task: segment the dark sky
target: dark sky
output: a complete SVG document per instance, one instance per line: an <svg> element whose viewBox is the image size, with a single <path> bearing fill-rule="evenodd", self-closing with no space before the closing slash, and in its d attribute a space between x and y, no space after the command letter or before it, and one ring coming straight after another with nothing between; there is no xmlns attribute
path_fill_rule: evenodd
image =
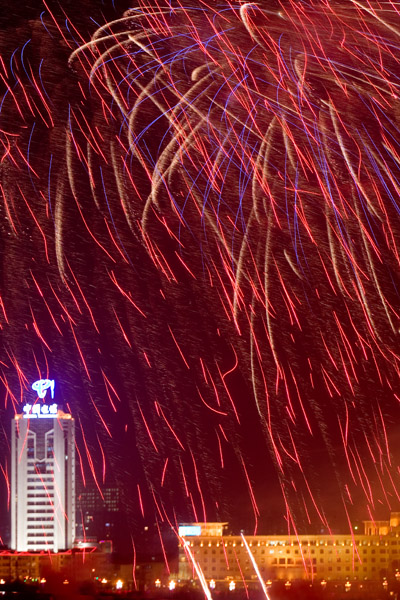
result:
<svg viewBox="0 0 400 600"><path fill-rule="evenodd" d="M56 379L57 397L76 417L79 456L84 476L102 483L103 473L122 487L132 533L148 520L161 524L217 518L249 531L349 528L349 521L385 516L398 507L399 327L399 151L396 13L359 11L350 3L276 3L264 12L249 4L232 8L225 4L163 2L155 13L146 1L132 5L116 2L56 2L11 8L2 20L0 41L6 94L1 105L2 155L0 170L1 333L2 427L2 469L9 465L8 438L10 417L31 394L30 383L42 376ZM99 25L120 19L97 33ZM6 476L1 484L6 498Z"/></svg>

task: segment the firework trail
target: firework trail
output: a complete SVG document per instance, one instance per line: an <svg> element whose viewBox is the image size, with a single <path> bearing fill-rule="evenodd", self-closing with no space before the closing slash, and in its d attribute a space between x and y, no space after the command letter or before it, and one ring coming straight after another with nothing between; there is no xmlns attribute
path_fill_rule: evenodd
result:
<svg viewBox="0 0 400 600"><path fill-rule="evenodd" d="M144 514L150 502L160 522L171 519L171 505L191 519L206 520L210 513L223 515L227 465L235 463L237 481L245 484L256 524L263 511L255 482L277 478L291 531L300 518L328 525L324 488L339 499L345 516L360 502L373 514L381 504L392 508L398 501L398 458L389 449L399 401L399 185L399 67L400 15L393 2L319 2L234 3L142 3L98 29L88 42L68 18L64 25L47 6L42 22L48 32L48 49L60 40L71 71L63 83L61 68L41 76L46 64L28 57L28 41L1 64L5 93L2 168L4 287L1 306L5 345L2 376L8 399L17 404L16 381L24 393L27 372L67 369L66 386L76 394L70 405L80 420L86 458L101 450L123 481L145 479L147 487L139 485L134 498ZM277 474L268 475L254 455L253 442L260 433ZM96 437L86 442L85 433L95 424ZM186 514L178 497L185 498ZM12 283L18 270L18 287Z"/></svg>

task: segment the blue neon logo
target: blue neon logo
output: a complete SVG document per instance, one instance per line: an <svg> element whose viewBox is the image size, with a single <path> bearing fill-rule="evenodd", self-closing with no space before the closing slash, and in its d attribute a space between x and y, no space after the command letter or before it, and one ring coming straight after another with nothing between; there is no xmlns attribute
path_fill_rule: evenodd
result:
<svg viewBox="0 0 400 600"><path fill-rule="evenodd" d="M37 392L38 397L42 399L45 398L48 389L50 389L51 393L51 397L53 400L54 396L55 380L45 379L41 379L36 381L32 384L32 389Z"/></svg>

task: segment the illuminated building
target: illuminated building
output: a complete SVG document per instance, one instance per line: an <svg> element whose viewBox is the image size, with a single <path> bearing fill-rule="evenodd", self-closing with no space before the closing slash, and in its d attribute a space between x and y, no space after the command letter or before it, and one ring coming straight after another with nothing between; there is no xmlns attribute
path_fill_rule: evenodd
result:
<svg viewBox="0 0 400 600"><path fill-rule="evenodd" d="M39 396L24 406L21 414L16 414L12 422L11 456L11 548L21 552L41 550L55 552L71 548L74 540L75 526L75 454L74 421L70 414L64 413L53 400L54 392L54 380L41 380L32 386ZM45 401L46 391L51 387L51 403Z"/></svg>
<svg viewBox="0 0 400 600"><path fill-rule="evenodd" d="M182 542L179 549L179 580L184 581L196 580L196 576L193 560L199 565L207 581L213 580L219 585L227 586L232 579L239 585L244 582L258 584L258 577L254 566L253 559L263 580L289 580L297 579L344 580L348 578L357 579L379 580L387 576L394 576L400 567L400 513L392 513L390 521L364 522L365 530L363 535L340 534L296 535L267 535L245 536L223 535L223 523L219 529L213 524L194 523L180 528ZM214 526L215 535L211 534L210 524Z"/></svg>
<svg viewBox="0 0 400 600"><path fill-rule="evenodd" d="M90 578L111 577L113 570L109 555L93 548L82 550L75 549L57 553L47 552L23 552L0 550L0 578L7 580L13 580L17 578L37 580L47 576L51 573L60 573L70 581L76 580L81 582Z"/></svg>

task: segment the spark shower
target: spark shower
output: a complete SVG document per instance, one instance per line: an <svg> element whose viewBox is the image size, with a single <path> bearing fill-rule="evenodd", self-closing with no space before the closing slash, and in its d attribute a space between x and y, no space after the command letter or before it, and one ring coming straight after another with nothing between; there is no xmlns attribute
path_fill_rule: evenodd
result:
<svg viewBox="0 0 400 600"><path fill-rule="evenodd" d="M141 1L107 22L80 26L82 18L45 3L39 17L17 32L18 40L2 57L1 195L2 293L1 298L3 414L18 409L32 379L62 378L65 399L80 425L79 454L83 475L100 483L110 468L127 495L132 514L155 514L158 521L229 519L247 504L254 529L273 503L292 532L310 522L330 529L330 517L339 513L344 522L398 506L397 431L399 396L399 191L400 187L399 80L400 15L395 2L339 1L234 3Z"/></svg>

